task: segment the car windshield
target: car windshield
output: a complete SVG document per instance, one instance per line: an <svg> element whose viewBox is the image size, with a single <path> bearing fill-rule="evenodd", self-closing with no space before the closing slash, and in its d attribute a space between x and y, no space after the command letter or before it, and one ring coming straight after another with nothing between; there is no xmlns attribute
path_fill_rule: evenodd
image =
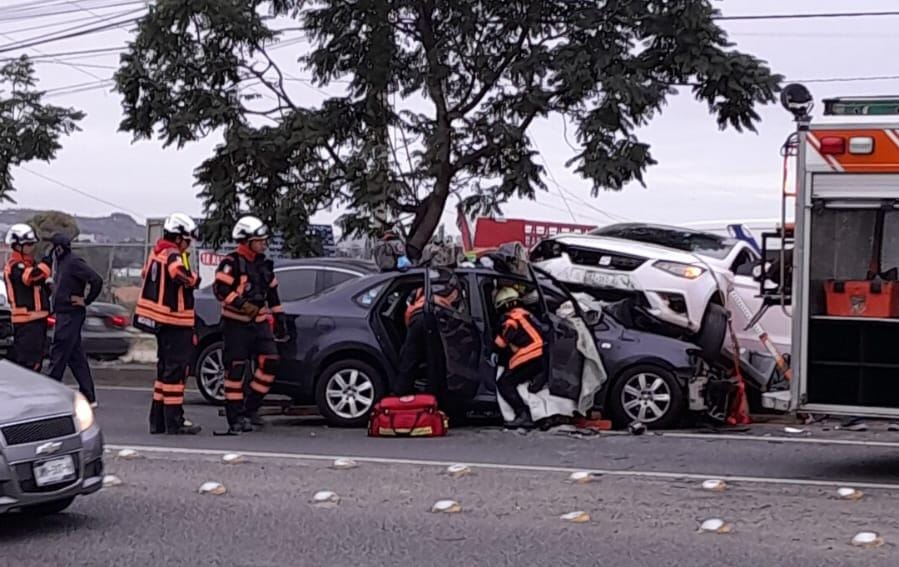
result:
<svg viewBox="0 0 899 567"><path fill-rule="evenodd" d="M631 226L613 225L593 230L590 234L600 236L631 240L656 245L720 259L726 258L735 243L733 240L713 234L672 228L645 226Z"/></svg>

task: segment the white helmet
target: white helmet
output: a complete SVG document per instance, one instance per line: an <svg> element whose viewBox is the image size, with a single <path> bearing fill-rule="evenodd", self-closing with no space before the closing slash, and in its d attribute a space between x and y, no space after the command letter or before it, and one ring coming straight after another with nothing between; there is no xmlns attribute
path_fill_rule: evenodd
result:
<svg viewBox="0 0 899 567"><path fill-rule="evenodd" d="M263 240L269 238L269 229L259 218L252 216L244 216L237 221L232 231L232 238L234 241L255 240Z"/></svg>
<svg viewBox="0 0 899 567"><path fill-rule="evenodd" d="M165 220L163 227L164 233L189 238L197 238L197 225L188 215L181 213L174 213Z"/></svg>
<svg viewBox="0 0 899 567"><path fill-rule="evenodd" d="M35 231L29 224L14 224L9 230L6 235L5 241L8 246L17 245L34 244L38 242L39 240Z"/></svg>

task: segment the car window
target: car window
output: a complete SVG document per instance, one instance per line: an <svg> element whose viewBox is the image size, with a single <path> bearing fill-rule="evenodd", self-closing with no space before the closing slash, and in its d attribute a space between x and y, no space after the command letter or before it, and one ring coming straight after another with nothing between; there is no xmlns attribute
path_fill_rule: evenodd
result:
<svg viewBox="0 0 899 567"><path fill-rule="evenodd" d="M354 299L358 304L364 307L370 307L377 299L386 284L382 283L371 288L356 296Z"/></svg>
<svg viewBox="0 0 899 567"><path fill-rule="evenodd" d="M753 269L757 262L755 256L746 249L742 249L739 253L731 266L731 271L736 275L752 275Z"/></svg>
<svg viewBox="0 0 899 567"><path fill-rule="evenodd" d="M735 244L734 240L714 234L688 230L680 230L673 228L648 226L620 225L613 225L592 230L590 234L636 241L708 256L718 259L725 259Z"/></svg>
<svg viewBox="0 0 899 567"><path fill-rule="evenodd" d="M310 269L285 269L277 272L277 276L279 284L279 294L282 302L297 301L316 294L316 278L318 277L320 270Z"/></svg>
<svg viewBox="0 0 899 567"><path fill-rule="evenodd" d="M358 277L356 274L333 270L325 270L319 273L319 286L321 290L326 290L336 286L344 282Z"/></svg>

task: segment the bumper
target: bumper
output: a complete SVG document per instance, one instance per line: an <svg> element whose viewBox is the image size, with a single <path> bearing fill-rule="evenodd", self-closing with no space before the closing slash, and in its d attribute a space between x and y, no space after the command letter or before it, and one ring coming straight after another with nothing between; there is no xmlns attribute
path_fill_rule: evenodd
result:
<svg viewBox="0 0 899 567"><path fill-rule="evenodd" d="M104 469L102 460L103 452L103 438L100 429L96 425L80 434L54 440L61 443L61 447L50 457L44 456L36 457L37 447L47 442L26 444L3 448L0 454L0 514L27 506L38 505L96 492L102 487ZM34 464L53 458L70 455L75 463L75 478L63 481L57 484L40 487L36 485L33 474Z"/></svg>

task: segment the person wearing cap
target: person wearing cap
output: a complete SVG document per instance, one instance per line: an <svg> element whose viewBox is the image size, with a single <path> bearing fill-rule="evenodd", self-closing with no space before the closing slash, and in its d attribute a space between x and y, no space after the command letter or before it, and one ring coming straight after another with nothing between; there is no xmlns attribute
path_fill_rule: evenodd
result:
<svg viewBox="0 0 899 567"><path fill-rule="evenodd" d="M495 340L495 345L500 351L500 358L506 369L497 381L497 391L514 411L515 417L507 426L513 428L534 426L528 408L517 388L522 384L529 383L528 390L535 394L545 387L548 377L544 354L545 342L536 319L522 304L520 292L514 287L501 287L494 296L494 303L497 310L501 315L500 331Z"/></svg>
<svg viewBox="0 0 899 567"><path fill-rule="evenodd" d="M50 351L50 377L62 382L66 368L71 370L82 394L96 408L97 403L92 375L82 343L82 329L86 319L86 307L94 302L100 295L103 285L103 278L88 265L86 261L72 252L70 237L58 233L51 238L52 255L56 263L52 304L56 320Z"/></svg>
<svg viewBox="0 0 899 567"><path fill-rule="evenodd" d="M46 348L49 317L50 313L49 282L51 275L52 258L46 257L39 261L35 261L34 252L39 240L34 229L27 224L15 224L8 231L5 241L12 251L4 270L4 276L11 312L14 337L14 359L19 365L40 373Z"/></svg>

